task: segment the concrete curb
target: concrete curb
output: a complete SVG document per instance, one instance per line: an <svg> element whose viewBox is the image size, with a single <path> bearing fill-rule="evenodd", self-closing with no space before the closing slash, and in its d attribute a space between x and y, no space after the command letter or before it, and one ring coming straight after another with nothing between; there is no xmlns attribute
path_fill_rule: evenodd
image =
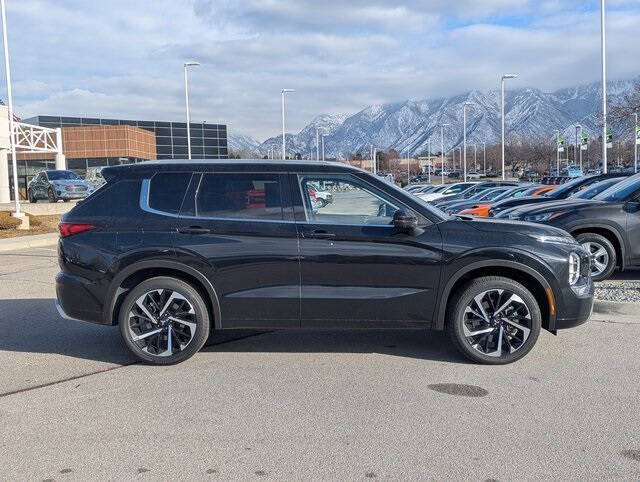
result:
<svg viewBox="0 0 640 482"><path fill-rule="evenodd" d="M35 235L29 235L10 238L0 240L0 252L12 251L17 250L53 246L57 244L59 237L58 233L47 233L49 234Z"/></svg>
<svg viewBox="0 0 640 482"><path fill-rule="evenodd" d="M640 303L632 303L618 302L595 300L592 318L593 320L614 322L620 322L634 324L640 324Z"/></svg>

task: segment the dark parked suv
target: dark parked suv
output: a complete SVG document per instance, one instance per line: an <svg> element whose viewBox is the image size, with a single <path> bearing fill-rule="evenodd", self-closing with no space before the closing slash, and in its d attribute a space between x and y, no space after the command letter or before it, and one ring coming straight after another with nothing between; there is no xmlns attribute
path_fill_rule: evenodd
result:
<svg viewBox="0 0 640 482"><path fill-rule="evenodd" d="M105 185L65 215L60 226L59 259L61 270L57 277L57 305L63 317L119 326L126 345L138 358L161 365L186 360L202 347L211 331L232 328L274 328L353 327L446 329L457 348L473 361L491 364L511 363L531 351L542 327L552 332L581 324L589 318L594 300L589 255L570 235L556 228L518 222L450 217L378 177L343 164L318 162L224 161L165 161L104 168ZM316 188L333 192L333 203L322 206L312 198Z"/></svg>

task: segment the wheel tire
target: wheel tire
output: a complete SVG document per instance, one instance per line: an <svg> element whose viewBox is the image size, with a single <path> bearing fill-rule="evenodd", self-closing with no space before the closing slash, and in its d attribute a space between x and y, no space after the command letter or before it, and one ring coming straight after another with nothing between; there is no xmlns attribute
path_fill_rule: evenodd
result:
<svg viewBox="0 0 640 482"><path fill-rule="evenodd" d="M540 308L534 296L521 284L509 278L489 276L475 279L462 286L458 292L450 302L447 317L446 329L454 346L464 355L473 362L491 365L500 365L512 363L525 356L534 346L540 333L542 320ZM518 296L528 310L530 320L529 333L520 346L512 353L501 352L501 356L490 356L473 347L470 341L464 333L465 327L463 326L467 307L471 306L477 296L494 290L502 290L507 291ZM503 326L513 329L511 325L503 324ZM482 340L475 339L479 345Z"/></svg>
<svg viewBox="0 0 640 482"><path fill-rule="evenodd" d="M35 198L31 189L29 189L28 192L28 199L29 203L33 203L32 204L37 202L37 199Z"/></svg>
<svg viewBox="0 0 640 482"><path fill-rule="evenodd" d="M57 203L58 200L55 193L52 188L49 188L48 193L48 201L51 203Z"/></svg>
<svg viewBox="0 0 640 482"><path fill-rule="evenodd" d="M191 285L179 279L168 277L156 277L142 282L129 292L122 304L119 315L119 324L122 337L128 349L137 357L145 362L156 365L169 365L181 362L189 358L199 351L208 339L210 328L210 319L206 304L198 290ZM185 348L168 355L153 354L143 350L144 346L140 346L144 341L134 340L134 334L130 319L134 306L139 298L157 290L169 290L180 295L193 309L193 322L196 326L194 336L192 331L192 336L187 343ZM160 345L168 342L162 338L166 335L162 333L159 337L155 337ZM173 339L177 338L177 332L173 330ZM152 341L154 337L150 336L144 340ZM173 323L168 325L170 329L177 324ZM149 322L147 325L153 327Z"/></svg>
<svg viewBox="0 0 640 482"><path fill-rule="evenodd" d="M593 233L583 233L576 236L576 240L591 253L598 252L601 248L605 250L607 263L605 269L596 275L592 274L593 281L602 281L610 277L617 265L617 256L615 248L609 239L601 235ZM595 266L593 263L591 267Z"/></svg>
<svg viewBox="0 0 640 482"><path fill-rule="evenodd" d="M320 208L323 208L327 206L327 204L328 204L326 200L321 198L320 200L319 198Z"/></svg>

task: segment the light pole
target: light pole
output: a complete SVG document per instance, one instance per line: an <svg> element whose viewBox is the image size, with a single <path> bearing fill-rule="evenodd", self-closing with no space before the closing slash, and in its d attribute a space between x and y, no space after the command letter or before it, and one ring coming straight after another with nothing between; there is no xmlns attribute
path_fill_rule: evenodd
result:
<svg viewBox="0 0 640 482"><path fill-rule="evenodd" d="M184 73L185 95L186 116L187 134L188 160L192 158L191 153L190 127L190 112L189 103L188 80L188 67L195 67L200 65L200 63L195 61L185 61L184 64Z"/></svg>
<svg viewBox="0 0 640 482"><path fill-rule="evenodd" d="M15 210L12 216L19 218L25 217L20 211L19 192L18 186L17 165L17 159L15 145L15 135L12 99L12 89L10 69L8 41L5 0L0 0L2 22L4 53L5 67L7 90L7 102L10 133L10 139L12 158L13 181L14 187L14 198Z"/></svg>
<svg viewBox="0 0 640 482"><path fill-rule="evenodd" d="M474 143L474 171L477 172L477 144Z"/></svg>
<svg viewBox="0 0 640 482"><path fill-rule="evenodd" d="M316 128L316 160L320 161L319 152L319 130L320 129Z"/></svg>
<svg viewBox="0 0 640 482"><path fill-rule="evenodd" d="M406 148L407 158L406 156L407 162L407 185L409 185L410 181L410 166L409 151L409 147Z"/></svg>
<svg viewBox="0 0 640 482"><path fill-rule="evenodd" d="M451 125L449 124L442 124L441 127L441 183L444 184L444 127L447 127Z"/></svg>
<svg viewBox="0 0 640 482"><path fill-rule="evenodd" d="M638 133L637 129L638 123L638 114L636 113L634 114L635 122L633 132L634 161L634 172L637 173L638 171L638 148L637 144L638 140Z"/></svg>
<svg viewBox="0 0 640 482"><path fill-rule="evenodd" d="M285 128L285 94L295 92L295 89L285 89L287 88L281 90L281 103L282 125L282 160L286 160L286 149Z"/></svg>
<svg viewBox="0 0 640 482"><path fill-rule="evenodd" d="M428 181L429 185L431 182L431 169L432 165L431 156L431 141L429 137L428 142Z"/></svg>
<svg viewBox="0 0 640 482"><path fill-rule="evenodd" d="M468 181L467 180L467 154L466 131L466 108L473 105L471 102L464 102L463 105L463 148L464 152L463 157L463 162L464 182Z"/></svg>
<svg viewBox="0 0 640 482"><path fill-rule="evenodd" d="M322 161L325 161L325 139L327 136L327 134L322 134Z"/></svg>
<svg viewBox="0 0 640 482"><path fill-rule="evenodd" d="M502 170L502 179L505 180L505 119L504 110L505 106L504 91L504 84L506 79L513 79L518 76L515 74L504 74L501 78L501 148Z"/></svg>
<svg viewBox="0 0 640 482"><path fill-rule="evenodd" d="M483 160L484 172L486 178L486 142L483 142Z"/></svg>
<svg viewBox="0 0 640 482"><path fill-rule="evenodd" d="M601 0L601 56L602 78L602 110L603 114L602 147L602 160L603 168L602 173L607 174L607 98L606 75L606 0Z"/></svg>
<svg viewBox="0 0 640 482"><path fill-rule="evenodd" d="M559 130L555 130L556 135L556 139L557 167L557 176L561 175L560 174L560 160L559 141L559 136L560 132Z"/></svg>
<svg viewBox="0 0 640 482"><path fill-rule="evenodd" d="M578 152L579 149L579 163L580 169L581 171L583 167L582 156L582 149L580 144L579 146L579 139L581 138L582 130L582 125L580 124L576 124L576 151L574 154L574 162L578 163L577 162Z"/></svg>

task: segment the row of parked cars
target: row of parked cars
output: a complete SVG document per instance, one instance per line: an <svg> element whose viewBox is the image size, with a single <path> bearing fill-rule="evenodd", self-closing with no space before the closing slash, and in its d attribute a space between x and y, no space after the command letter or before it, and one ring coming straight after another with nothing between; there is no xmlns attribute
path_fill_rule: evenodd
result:
<svg viewBox="0 0 640 482"><path fill-rule="evenodd" d="M595 282L609 278L616 268L623 270L628 267L640 265L640 174L628 176L614 173L579 177L560 185L545 185L507 181L475 182L448 184L437 186L423 184L406 187L411 193L451 215L487 217L550 225L566 230L592 255L591 275Z"/></svg>

